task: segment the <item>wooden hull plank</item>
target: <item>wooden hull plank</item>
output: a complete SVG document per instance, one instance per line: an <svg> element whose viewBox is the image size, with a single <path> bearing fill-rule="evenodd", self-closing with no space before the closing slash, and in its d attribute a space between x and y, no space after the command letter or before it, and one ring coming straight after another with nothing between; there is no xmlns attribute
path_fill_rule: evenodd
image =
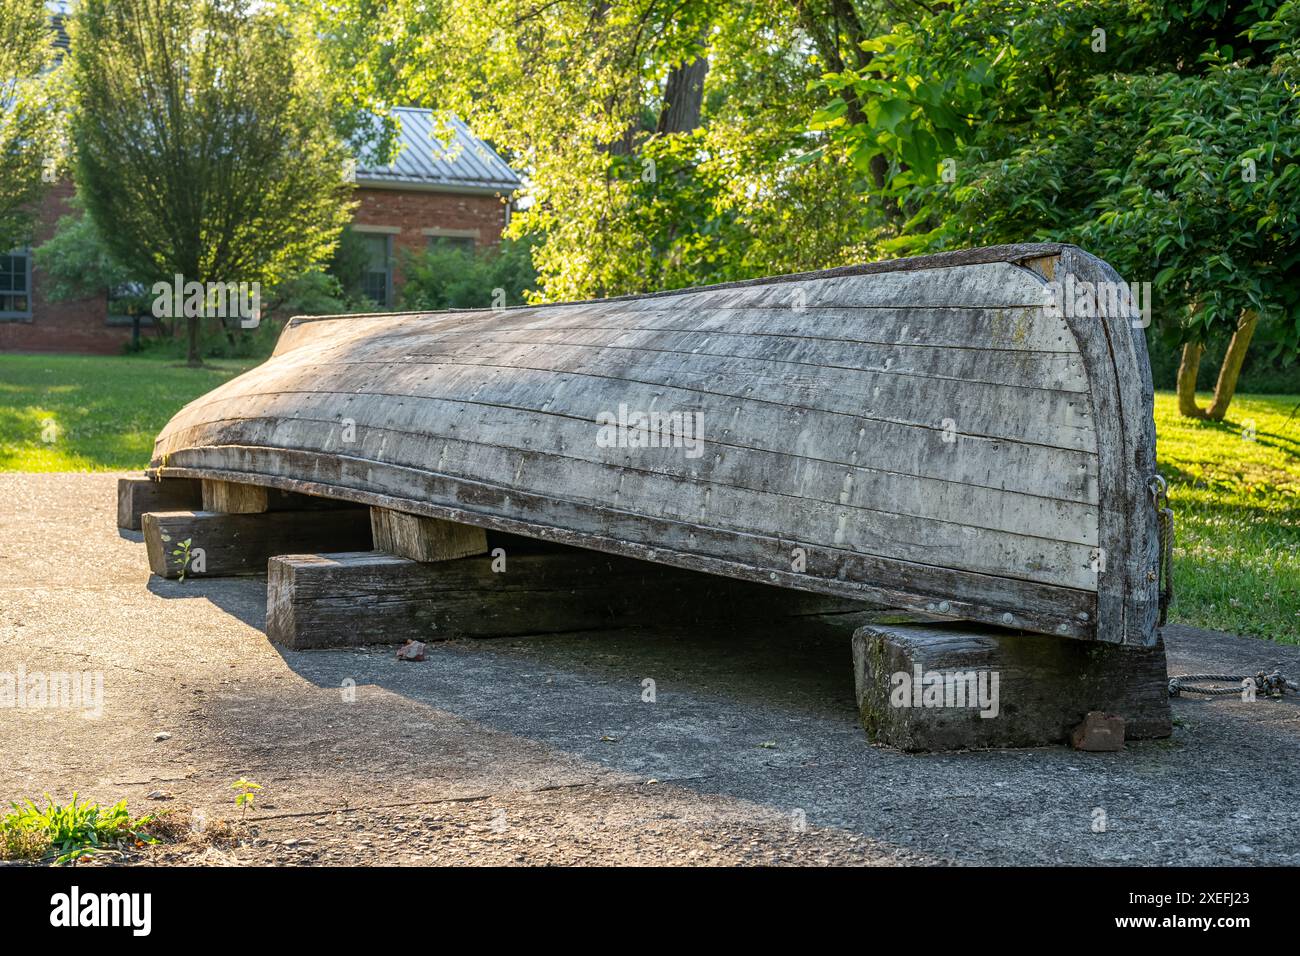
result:
<svg viewBox="0 0 1300 956"><path fill-rule="evenodd" d="M543 331L499 329L487 324L482 328L430 336L419 352L397 342L388 356L381 347L374 350L377 361L393 361L405 354L455 357L474 353L485 346L502 346L523 353L563 346L588 351L596 360L612 366L644 364L648 358L699 355L725 360L749 360L780 368L786 366L869 372L944 381L950 380L1084 393L1088 387L1077 353L1056 353L1003 350L954 349L930 346L899 347L768 335L682 332L650 330L586 329Z"/></svg>
<svg viewBox="0 0 1300 956"><path fill-rule="evenodd" d="M590 388L593 379L695 393L701 402L728 398L780 405L786 409L847 414L866 421L942 430L948 420L960 435L1095 452L1095 437L1087 395L945 379L937 398L933 381L908 377L887 377L838 369L809 370L795 375L776 373L765 363L753 361L722 361L710 356L690 355L657 359L655 363L617 367L561 346L520 354L484 345L472 355L446 359L433 353L406 353L389 361L339 359L299 369L307 390L318 378L330 377L329 391L434 397L428 384L436 381L439 395L455 394L467 380L469 389L508 389L520 372L553 374L556 391ZM249 372L240 396L250 398L279 393L272 378L263 383ZM1038 407L1037 415L1028 418L1019 411L1030 401ZM204 405L217 405L222 399L214 398ZM916 414L933 406L930 415ZM780 403L767 396L782 395Z"/></svg>
<svg viewBox="0 0 1300 956"><path fill-rule="evenodd" d="M604 496L628 476L687 480L707 493L712 485L718 492L745 491L835 505L847 509L929 519L979 530L999 531L1095 546L1097 542L1096 508L1087 504L989 487L971 482L924 478L862 465L846 465L802 458L793 464L788 455L752 450L744 456L723 453L693 461L664 449L645 449L643 454L624 456L625 463L613 477L604 458L591 453L589 442L539 441L538 446L559 448L559 452L508 448L492 443L419 435L408 430L367 427L350 443L339 443L339 452L412 466L426 461L443 473L477 464L492 473L513 475L521 487L548 488L563 476L571 497ZM202 431L223 444L293 446L294 431L275 417L228 420ZM328 419L297 419L294 427L332 424ZM391 455L387 448L403 449Z"/></svg>
<svg viewBox="0 0 1300 956"><path fill-rule="evenodd" d="M820 546L796 537L778 538L723 531L620 512L428 473L422 470L313 452L232 446L211 446L178 452L168 471L182 476L200 473L234 478L254 474L269 485L478 525L492 529L686 568L953 617L1014 626L1062 636L1093 637L1097 595L1090 592L858 554L846 550ZM806 570L791 571L794 548L804 550ZM598 531L573 530L576 525L594 525Z"/></svg>
<svg viewBox="0 0 1300 956"><path fill-rule="evenodd" d="M952 521L908 515L896 493L885 494L873 502L850 502L844 492L853 477L826 475L824 494L842 493L842 502L821 501L809 493L781 495L698 481L682 482L669 472L681 458L670 449L651 450L658 454L637 457L640 469L624 468L613 474L604 466L540 453L508 452L491 443L472 445L468 456L449 455L451 442L407 445L413 458L393 463L410 466L425 462L442 474L473 472L511 476L512 488L540 495L564 486L567 500L590 503L653 500L659 503L656 513L671 520L770 535L798 524L813 540L821 539L867 554L882 554L881 548L904 559L990 573L1010 565L1024 568L1026 579L1072 587L1095 588L1096 576L1090 565L1096 544L1095 516L1052 513L1058 503L1038 498L1005 501L1004 524L1023 519L1027 509L1044 520L1033 535L961 524L961 495L974 495L972 488L953 483ZM276 421L239 422L227 436L237 444L300 447L297 437ZM366 438L347 452L369 456L372 447L394 443L387 430L366 429ZM935 498L924 502L934 512Z"/></svg>
<svg viewBox="0 0 1300 956"><path fill-rule="evenodd" d="M867 307L843 305L837 308L775 309L758 307L702 310L685 319L679 307L637 312L636 328L662 331L735 333L743 322L753 326L748 334L862 344L880 347L939 347L964 350L998 350L1078 355L1074 341L1064 321L1044 322L1041 308L928 308ZM557 329L616 328L617 308L611 307L548 311L535 315L506 313L510 326L532 330Z"/></svg>
<svg viewBox="0 0 1300 956"><path fill-rule="evenodd" d="M480 386L475 400L457 399L454 384L430 386L426 395L412 396L399 392L326 391L324 383L246 396L216 398L190 416L179 417L165 438L175 441L192 440L183 429L256 418L274 418L303 422L315 431L318 444L342 432L333 424L347 418L360 427L386 428L432 440L458 438L521 448L526 438L533 448L546 447L567 455L576 450L621 465L625 449L598 446L597 415L618 415L619 409L676 411L701 415L706 449L766 452L848 466L880 462L885 471L1090 504L1097 503L1096 458L1091 452L967 435L956 428L919 428L831 413L790 409L768 402L729 400L701 408L699 396L683 392L680 403L662 389L608 382L597 389L569 388L559 381L555 390L533 398L531 407L522 407L526 397L508 399Z"/></svg>

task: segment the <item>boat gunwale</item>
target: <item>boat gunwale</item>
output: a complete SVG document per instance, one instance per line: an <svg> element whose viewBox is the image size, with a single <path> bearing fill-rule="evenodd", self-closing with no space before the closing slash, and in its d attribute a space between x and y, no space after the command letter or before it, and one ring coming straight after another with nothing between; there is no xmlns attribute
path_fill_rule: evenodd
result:
<svg viewBox="0 0 1300 956"><path fill-rule="evenodd" d="M502 514L376 491L353 485L267 472L172 462L150 469L157 476L221 480L248 483L408 512L527 537L793 589L869 601L877 601L943 619L972 620L1006 626L1022 626L1039 635L1092 639L1098 595L1092 591L1006 576L866 554L849 549L799 541L794 538L702 526L660 516L652 519L657 524L673 525L718 537L775 544L788 553L790 547L805 548L811 564L816 555L832 553L901 571L911 570L964 582L997 582L1020 593L1036 595L1035 603L1061 609L1054 613L979 602L976 598L916 590L903 590L865 581L782 570L709 554L643 543ZM456 490L485 489L514 499L536 499L566 504L587 512L645 522L646 516L620 509L569 500L395 464L325 452L258 446L214 445L185 448L175 454L184 457L222 457L228 453L294 459L339 464L352 463L369 473L379 470L445 481Z"/></svg>

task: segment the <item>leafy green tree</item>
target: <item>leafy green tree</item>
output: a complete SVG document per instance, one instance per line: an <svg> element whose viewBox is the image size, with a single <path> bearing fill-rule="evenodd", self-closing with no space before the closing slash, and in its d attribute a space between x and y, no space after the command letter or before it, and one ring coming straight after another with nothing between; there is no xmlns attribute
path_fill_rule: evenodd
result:
<svg viewBox="0 0 1300 956"><path fill-rule="evenodd" d="M313 33L289 7L246 0L83 0L71 31L71 75L74 110L71 128L79 193L114 261L133 275L168 281L180 274L186 282L258 282L271 288L305 273L328 258L350 211L344 173L346 155L331 112L333 104ZM199 365L199 317L187 315L189 364Z"/></svg>
<svg viewBox="0 0 1300 956"><path fill-rule="evenodd" d="M940 3L905 0L755 0L744 5L708 0L553 3L542 0L321 0L311 8L332 55L372 98L415 101L458 112L528 174L528 204L514 220L514 235L533 235L540 297L571 299L718 281L954 247L1040 238L1078 242L1112 262L1131 280L1154 282L1158 331L1194 368L1203 344L1231 338L1210 416L1223 416L1251 338L1284 359L1298 352L1295 261L1296 0L956 0ZM1184 375L1184 407L1201 415Z"/></svg>
<svg viewBox="0 0 1300 956"><path fill-rule="evenodd" d="M52 236L35 250L36 263L43 275L45 295L51 301L78 299L109 292L113 307L127 314L149 314L155 298L146 275L132 272L117 261L92 220L80 210L80 202L74 197L72 204L77 211L60 219ZM338 278L324 269L313 268L282 280L263 292L262 305L263 315L336 314L357 309L355 304L348 299ZM259 343L239 343L236 330L222 325L225 342L219 346L223 353L243 353L255 348ZM152 321L162 337L170 339L174 332L173 322L167 317L154 316ZM218 346L210 337L204 338L203 353L210 355Z"/></svg>
<svg viewBox="0 0 1300 956"><path fill-rule="evenodd" d="M146 276L131 273L114 259L91 219L78 209L77 213L60 218L52 236L35 250L35 260L43 276L45 296L52 301L84 298L107 292L114 297L118 305L130 312L147 313L154 297L147 294ZM158 327L164 334L171 335L171 327L165 318L157 318ZM74 196L73 207L80 206Z"/></svg>
<svg viewBox="0 0 1300 956"><path fill-rule="evenodd" d="M804 0L796 5L770 0L738 4L717 0L551 3L544 0L400 0L321 2L311 5L343 71L387 96L457 112L528 175L528 203L513 220L512 235L535 235L540 296L570 299L664 288L838 264L861 256L874 227L873 212L857 182L863 174L842 155L823 150L829 136L806 126L820 96L808 86L833 63L858 62L855 39L923 7L908 0Z"/></svg>
<svg viewBox="0 0 1300 956"><path fill-rule="evenodd" d="M0 0L0 253L24 244L30 237L37 202L57 160L56 151L57 115L53 107L55 76L51 71L52 34L43 0Z"/></svg>
<svg viewBox="0 0 1300 956"><path fill-rule="evenodd" d="M889 173L872 198L893 211L897 225L881 247L903 253L1033 239L1075 241L1108 260L1129 280L1154 282L1156 316L1166 341L1184 344L1179 407L1190 416L1224 417L1255 329L1265 329L1274 354L1295 357L1300 331L1297 255L1300 250L1300 79L1295 56L1300 7L1292 0L1181 3L1128 0L1026 5L999 0L960 0L866 42L875 53L870 70L846 70L822 79L829 99L815 121L858 166L883 159ZM1195 405L1196 372L1206 340L1231 335L1213 403L1207 411ZM858 122L849 121L842 97L846 89L877 104Z"/></svg>

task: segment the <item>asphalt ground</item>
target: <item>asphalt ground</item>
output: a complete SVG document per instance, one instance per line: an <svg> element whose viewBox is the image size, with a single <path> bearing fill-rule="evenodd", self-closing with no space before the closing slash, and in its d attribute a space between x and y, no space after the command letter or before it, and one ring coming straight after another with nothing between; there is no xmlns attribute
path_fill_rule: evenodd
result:
<svg viewBox="0 0 1300 956"><path fill-rule="evenodd" d="M425 662L398 662L391 647L295 652L279 649L264 638L265 580L257 577L166 581L150 578L140 535L115 529L115 475L104 474L0 475L0 674L67 672L103 682L99 708L29 706L0 710L0 798L128 800L134 812L168 809L195 820L193 837L127 854L136 862L284 864L1278 864L1300 863L1300 709L1293 700L1175 699L1175 735L1105 755L1058 748L910 756L869 745L856 719L848 630L831 621L738 630L625 630L430 644ZM1283 671L1300 676L1300 648L1172 626L1165 631L1171 673ZM252 808L236 809L231 784L241 777L261 784Z"/></svg>

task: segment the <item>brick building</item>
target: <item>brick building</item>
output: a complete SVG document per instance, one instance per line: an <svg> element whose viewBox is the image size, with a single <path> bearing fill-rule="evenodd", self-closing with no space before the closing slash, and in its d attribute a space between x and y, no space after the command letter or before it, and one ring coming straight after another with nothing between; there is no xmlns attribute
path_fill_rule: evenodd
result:
<svg viewBox="0 0 1300 956"><path fill-rule="evenodd" d="M369 254L363 292L383 308L393 308L402 283L400 260L402 251L419 251L438 241L474 250L496 244L509 220L512 196L521 182L506 163L456 117L451 120L454 142L437 141L434 116L427 110L404 108L393 111L401 122L400 148L390 165L358 164L355 175L357 205L351 228L361 235ZM125 315L112 315L108 290L93 298L59 302L49 301L39 268L34 267L30 248L0 256L0 351L41 351L117 354L131 336L131 322ZM32 243L34 248L51 237L60 217L70 214L68 203L75 189L65 180L50 187L42 202Z"/></svg>
<svg viewBox="0 0 1300 956"><path fill-rule="evenodd" d="M438 140L435 118L429 110L402 108L393 111L401 123L400 148L393 162L385 166L358 165L356 176L359 202L351 228L363 236L371 251L365 290L368 297L384 306L391 306L402 281L399 262L403 251L419 252L437 241L470 249L496 244L509 220L512 196L522 183L512 169L456 116L449 119L454 142L445 145Z"/></svg>

